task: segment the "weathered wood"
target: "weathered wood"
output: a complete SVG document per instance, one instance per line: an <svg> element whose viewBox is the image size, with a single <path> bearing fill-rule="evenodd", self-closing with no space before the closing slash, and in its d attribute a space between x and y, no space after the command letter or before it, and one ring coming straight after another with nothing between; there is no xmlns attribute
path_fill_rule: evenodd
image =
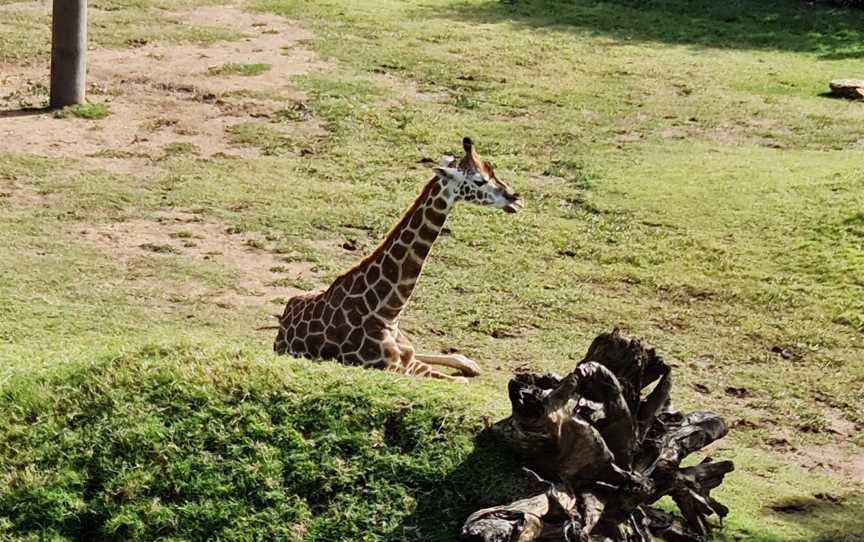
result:
<svg viewBox="0 0 864 542"><path fill-rule="evenodd" d="M730 461L713 462L710 458L695 466L681 468L684 458L727 434L727 425L716 412L696 412L684 415L672 409L670 397L672 382L670 367L652 350L623 337L616 331L598 336L577 368L567 376L519 374L507 385L513 414L493 426L494 430L548 488L544 491L526 489L526 497L512 503L475 512L467 520L460 535L463 541L504 542L559 541L647 542L658 536L670 541L703 541L711 527L708 517L725 517L729 510L709 495L734 467ZM677 503L681 516L657 510L649 506L667 494Z"/></svg>
<svg viewBox="0 0 864 542"><path fill-rule="evenodd" d="M864 99L864 80L844 79L840 80L830 81L829 86L831 90L831 94L835 96L852 100L859 100Z"/></svg>
<svg viewBox="0 0 864 542"><path fill-rule="evenodd" d="M52 15L52 47L51 64L50 107L54 108L83 103L85 99L87 33L87 9L86 0L54 0Z"/></svg>

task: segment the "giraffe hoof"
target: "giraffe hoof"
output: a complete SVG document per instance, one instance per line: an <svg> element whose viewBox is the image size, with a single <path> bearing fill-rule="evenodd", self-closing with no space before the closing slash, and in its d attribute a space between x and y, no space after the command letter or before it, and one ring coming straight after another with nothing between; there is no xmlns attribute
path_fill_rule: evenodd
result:
<svg viewBox="0 0 864 542"><path fill-rule="evenodd" d="M454 383L466 385L469 384L469 380L467 378L460 376L454 376L456 377L451 377Z"/></svg>

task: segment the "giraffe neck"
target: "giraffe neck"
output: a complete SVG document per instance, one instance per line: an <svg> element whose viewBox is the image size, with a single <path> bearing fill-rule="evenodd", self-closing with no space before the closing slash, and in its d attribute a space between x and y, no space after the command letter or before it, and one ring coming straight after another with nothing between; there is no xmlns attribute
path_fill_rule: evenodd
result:
<svg viewBox="0 0 864 542"><path fill-rule="evenodd" d="M456 192L436 176L424 188L421 194L377 249L355 268L344 275L334 286L341 282L347 294L346 303L356 302L362 312L375 315L387 322L396 321L410 298L429 252L440 233L456 198Z"/></svg>

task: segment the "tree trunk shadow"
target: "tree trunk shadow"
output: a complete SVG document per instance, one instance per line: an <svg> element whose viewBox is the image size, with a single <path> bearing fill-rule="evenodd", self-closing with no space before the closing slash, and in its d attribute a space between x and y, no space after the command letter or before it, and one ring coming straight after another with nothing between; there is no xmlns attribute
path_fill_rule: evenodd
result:
<svg viewBox="0 0 864 542"><path fill-rule="evenodd" d="M41 108L25 108L4 110L0 110L0 119L43 115L51 113L55 109L48 107L43 107Z"/></svg>
<svg viewBox="0 0 864 542"><path fill-rule="evenodd" d="M542 28L563 32L586 33L610 37L623 42L651 42L713 48L771 50L817 53L820 59L847 59L864 58L864 10L838 7L825 3L806 3L799 0L732 0L725 2L710 0L578 0L489 0L479 3L457 3L447 11L429 8L427 16L451 18L460 22L508 23L529 29Z"/></svg>
<svg viewBox="0 0 864 542"><path fill-rule="evenodd" d="M476 436L474 449L457 468L444 479L418 491L419 496L414 512L403 520L396 528L382 539L387 542L423 541L428 542L451 542L457 539L462 525L469 515L476 510L509 501L524 493L526 487L536 482L529 478L510 452L488 428Z"/></svg>

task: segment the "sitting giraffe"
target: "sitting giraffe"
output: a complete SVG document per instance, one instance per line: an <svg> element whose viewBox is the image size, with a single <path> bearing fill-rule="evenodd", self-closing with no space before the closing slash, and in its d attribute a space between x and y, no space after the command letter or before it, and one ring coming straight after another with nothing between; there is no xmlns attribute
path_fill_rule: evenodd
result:
<svg viewBox="0 0 864 542"><path fill-rule="evenodd" d="M440 234L448 214L456 201L461 200L496 207L513 214L522 208L521 200L495 174L490 163L481 161L469 138L463 138L464 157L458 163L453 157L443 157L441 167L435 168L436 174L403 217L374 252L352 269L338 278L326 291L298 295L289 300L280 319L274 349L279 354L288 353L296 357L337 360L344 364L385 369L409 375L427 376L466 383L463 376L451 376L433 369L430 364L455 368L464 376L479 376L479 366L463 355L433 355L415 354L414 348L399 329L399 318L412 293L432 245Z"/></svg>

